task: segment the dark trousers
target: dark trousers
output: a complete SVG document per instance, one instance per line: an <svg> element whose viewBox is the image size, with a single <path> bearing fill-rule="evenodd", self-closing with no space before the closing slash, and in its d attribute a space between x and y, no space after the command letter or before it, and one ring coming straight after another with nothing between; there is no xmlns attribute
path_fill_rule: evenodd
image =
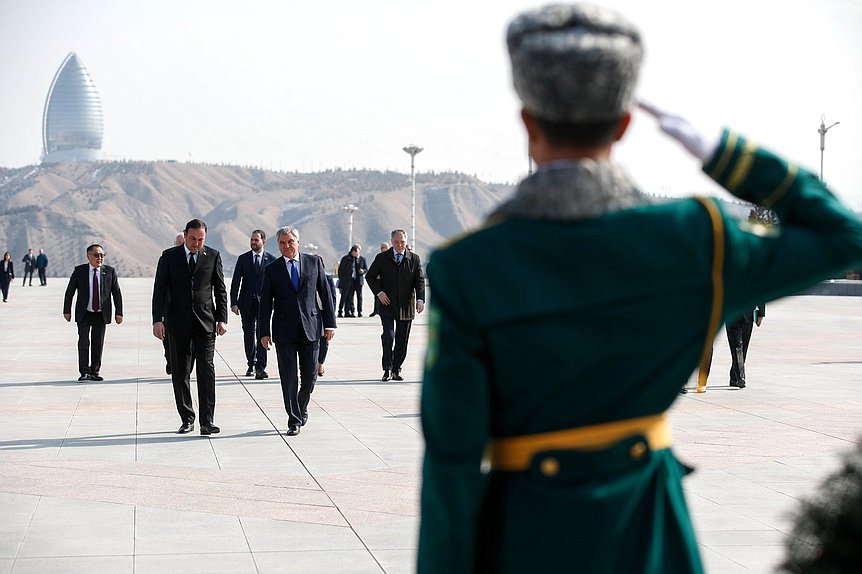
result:
<svg viewBox="0 0 862 574"><path fill-rule="evenodd" d="M351 314L355 313L355 309L353 301L353 287L352 284L340 289L339 312L343 312L346 314Z"/></svg>
<svg viewBox="0 0 862 574"><path fill-rule="evenodd" d="M106 326L105 321L101 313L87 312L77 324L78 332L78 351L79 371L81 375L89 374L98 375L100 370Z"/></svg>
<svg viewBox="0 0 862 574"><path fill-rule="evenodd" d="M383 333L381 337L383 351L382 358L382 366L383 370L400 371L407 354L407 345L412 324L412 320L399 320L389 317L381 316L381 320L383 328Z"/></svg>
<svg viewBox="0 0 862 574"><path fill-rule="evenodd" d="M753 322L744 316L726 325L726 332L731 354L732 364L730 371L730 382L736 383L745 381L745 362L753 328Z"/></svg>
<svg viewBox="0 0 862 574"><path fill-rule="evenodd" d="M2 292L2 297L5 302L8 297L9 287L10 285L10 281L4 278L5 279L0 279L0 292Z"/></svg>
<svg viewBox="0 0 862 574"><path fill-rule="evenodd" d="M30 285L32 285L32 280L34 269L31 267L25 267L23 278L22 286L24 286L28 281L28 276Z"/></svg>
<svg viewBox="0 0 862 574"><path fill-rule="evenodd" d="M359 314L363 313L362 312L363 304L363 297L362 293L363 289L362 290L363 285L357 282L354 287L354 291L356 296L356 309ZM351 297L351 304L352 302L352 295Z"/></svg>
<svg viewBox="0 0 862 574"><path fill-rule="evenodd" d="M241 310L241 316L245 354L247 359L247 364L249 368L253 368L258 372L265 370L267 363L267 352L260 342L258 323L258 303L255 302L250 310L243 312Z"/></svg>
<svg viewBox="0 0 862 574"><path fill-rule="evenodd" d="M302 426L302 414L307 412L310 396L313 391L318 368L318 360L319 340L309 341L302 332L298 331L297 335L292 341L282 342L276 340L275 345L277 355L279 374L285 408L288 415L288 426Z"/></svg>
<svg viewBox="0 0 862 574"><path fill-rule="evenodd" d="M47 282L46 277L46 268L39 268L38 271L38 275L40 282L41 285L46 285Z"/></svg>
<svg viewBox="0 0 862 574"><path fill-rule="evenodd" d="M168 332L166 330L165 335L162 341L163 342L165 361L166 359L166 374L172 374L171 366L170 351L170 344ZM195 362L195 358L194 351L192 350L190 363L189 366L189 374L191 373L194 367ZM193 342L192 345L193 348Z"/></svg>
<svg viewBox="0 0 862 574"><path fill-rule="evenodd" d="M201 425L210 425L214 423L215 393L214 351L215 343L215 333L198 332L179 334L171 331L169 338L171 376L177 409L182 421L186 423L193 423L195 419L190 386L190 373L193 360L196 364L197 391Z"/></svg>

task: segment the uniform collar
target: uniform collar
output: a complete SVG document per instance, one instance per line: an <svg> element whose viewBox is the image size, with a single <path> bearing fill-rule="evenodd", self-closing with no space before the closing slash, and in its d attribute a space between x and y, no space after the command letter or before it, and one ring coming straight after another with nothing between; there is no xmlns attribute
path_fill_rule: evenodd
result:
<svg viewBox="0 0 862 574"><path fill-rule="evenodd" d="M622 167L610 161L580 160L555 162L544 166L520 183L513 197L495 210L490 217L514 217L558 221L574 221L596 217L616 211L652 203L652 199L636 189Z"/></svg>

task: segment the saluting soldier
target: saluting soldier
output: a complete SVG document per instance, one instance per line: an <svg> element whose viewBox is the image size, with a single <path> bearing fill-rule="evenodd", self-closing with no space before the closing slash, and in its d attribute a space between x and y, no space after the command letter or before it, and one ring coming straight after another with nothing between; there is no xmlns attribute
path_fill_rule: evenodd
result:
<svg viewBox="0 0 862 574"><path fill-rule="evenodd" d="M491 215L484 227L434 252L428 266L432 301L421 417L426 441L418 559L419 573L495 572L686 573L703 570L681 483L687 469L674 457L665 413L699 362L705 360L722 321L767 300L789 294L862 260L862 223L827 191L817 177L763 150L735 132L726 130L703 137L685 121L647 105L663 130L683 143L702 162L704 171L738 198L773 209L782 222L778 236L759 234L728 216L715 200L694 198L657 202L642 194L609 155L633 116L635 85L644 52L638 30L621 16L604 8L579 4L551 6L523 14L510 24L507 39L515 86L537 171L520 184L514 196ZM499 248L506 244L507 259L476 256ZM565 246L566 265L561 266L559 252L548 251L547 245ZM669 312L687 317L683 322L667 320ZM512 285L518 286L518 304L512 304Z"/></svg>

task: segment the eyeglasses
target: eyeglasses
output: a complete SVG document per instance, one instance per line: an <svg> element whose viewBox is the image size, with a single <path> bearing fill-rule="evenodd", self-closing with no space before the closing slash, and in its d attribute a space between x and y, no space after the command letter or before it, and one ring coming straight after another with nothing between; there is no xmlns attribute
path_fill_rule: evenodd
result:
<svg viewBox="0 0 862 574"><path fill-rule="evenodd" d="M104 258L106 254L102 253L90 253L90 255L96 258Z"/></svg>

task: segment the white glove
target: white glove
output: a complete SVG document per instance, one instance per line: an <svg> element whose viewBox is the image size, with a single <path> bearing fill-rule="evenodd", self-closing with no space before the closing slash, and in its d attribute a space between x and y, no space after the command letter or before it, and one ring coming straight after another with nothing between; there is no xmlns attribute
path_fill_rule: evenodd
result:
<svg viewBox="0 0 862 574"><path fill-rule="evenodd" d="M644 100L638 100L639 107L657 119L661 130L679 142L693 155L705 163L711 158L717 149L721 140L722 130L710 136L705 136L701 133L690 123L680 116L669 113Z"/></svg>

